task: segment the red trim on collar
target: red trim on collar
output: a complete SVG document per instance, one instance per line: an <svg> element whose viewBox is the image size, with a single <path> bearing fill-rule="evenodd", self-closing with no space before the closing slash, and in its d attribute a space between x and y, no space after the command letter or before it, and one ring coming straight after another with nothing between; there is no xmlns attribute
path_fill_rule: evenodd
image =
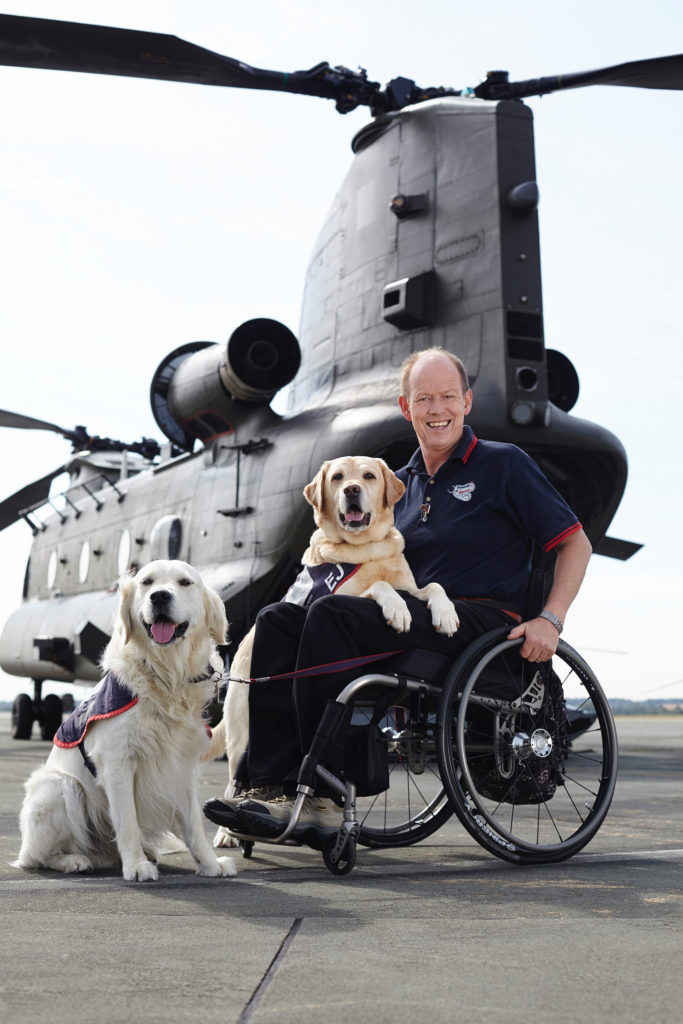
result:
<svg viewBox="0 0 683 1024"><path fill-rule="evenodd" d="M583 528L581 522L577 522L566 529L554 538L546 543L543 549L545 553L551 550L570 535Z"/></svg>
<svg viewBox="0 0 683 1024"><path fill-rule="evenodd" d="M471 442L465 453L462 458L462 463L466 464L472 452L478 441L477 436L473 435Z"/></svg>

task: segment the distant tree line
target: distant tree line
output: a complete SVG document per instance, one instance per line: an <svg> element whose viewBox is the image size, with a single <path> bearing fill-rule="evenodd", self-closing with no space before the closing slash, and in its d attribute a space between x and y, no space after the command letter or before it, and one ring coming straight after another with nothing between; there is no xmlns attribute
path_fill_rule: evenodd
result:
<svg viewBox="0 0 683 1024"><path fill-rule="evenodd" d="M614 715L683 715L683 700L669 700L663 699L638 701L616 698L609 700L610 706Z"/></svg>

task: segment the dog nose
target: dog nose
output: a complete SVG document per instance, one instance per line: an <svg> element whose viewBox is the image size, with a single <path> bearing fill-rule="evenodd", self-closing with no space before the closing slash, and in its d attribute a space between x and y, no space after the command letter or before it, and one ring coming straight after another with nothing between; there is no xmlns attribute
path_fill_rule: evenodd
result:
<svg viewBox="0 0 683 1024"><path fill-rule="evenodd" d="M162 608L170 602L172 595L166 590L159 590L151 593L150 598L152 605L157 608Z"/></svg>
<svg viewBox="0 0 683 1024"><path fill-rule="evenodd" d="M344 494L350 497L357 497L360 492L360 487L356 484L348 484L344 489Z"/></svg>

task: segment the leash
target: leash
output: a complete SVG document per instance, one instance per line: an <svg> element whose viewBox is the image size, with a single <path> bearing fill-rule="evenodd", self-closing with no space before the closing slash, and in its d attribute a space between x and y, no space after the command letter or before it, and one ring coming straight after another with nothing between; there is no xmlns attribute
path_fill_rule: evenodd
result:
<svg viewBox="0 0 683 1024"><path fill-rule="evenodd" d="M261 683L284 679L290 679L344 672L403 652L396 650L387 652L338 661L275 675L245 679L237 677L228 676L222 677L228 681L246 684Z"/></svg>

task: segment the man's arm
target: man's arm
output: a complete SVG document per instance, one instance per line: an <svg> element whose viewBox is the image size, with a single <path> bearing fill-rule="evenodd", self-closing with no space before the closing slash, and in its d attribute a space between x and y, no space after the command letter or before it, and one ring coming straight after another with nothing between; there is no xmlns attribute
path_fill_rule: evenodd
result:
<svg viewBox="0 0 683 1024"><path fill-rule="evenodd" d="M553 586L543 607L564 621L569 608L577 594L583 581L592 550L590 542L583 530L578 530L558 545ZM526 637L520 651L521 656L531 661L540 662L549 660L556 651L559 635L554 625L546 619L538 617L515 627L508 635L510 639Z"/></svg>

